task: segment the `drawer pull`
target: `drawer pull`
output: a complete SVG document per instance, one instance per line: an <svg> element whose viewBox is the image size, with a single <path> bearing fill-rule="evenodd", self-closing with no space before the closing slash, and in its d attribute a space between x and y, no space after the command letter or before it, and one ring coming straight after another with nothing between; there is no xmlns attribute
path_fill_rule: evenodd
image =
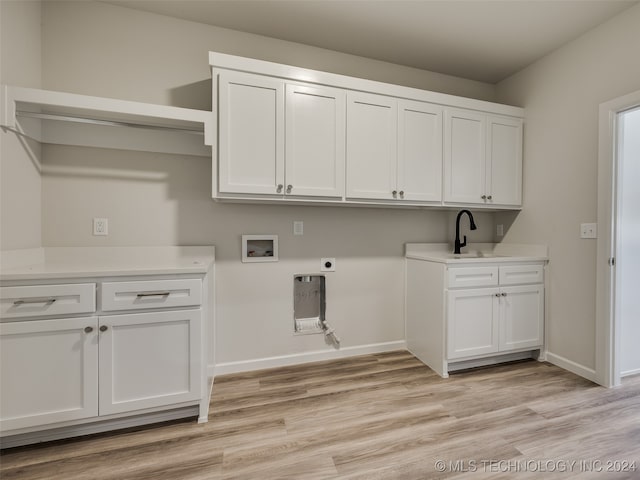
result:
<svg viewBox="0 0 640 480"><path fill-rule="evenodd" d="M87 333L91 333L93 331L93 327L89 326L88 326L84 328L84 332Z"/></svg>
<svg viewBox="0 0 640 480"><path fill-rule="evenodd" d="M50 298L52 297L44 298L40 297L42 298L34 298L23 300L17 300L12 303L16 306L19 306L25 304L36 304L40 303L49 304L53 304L56 300L56 298Z"/></svg>
<svg viewBox="0 0 640 480"><path fill-rule="evenodd" d="M103 326L100 326L99 330L102 332L104 332L109 328L105 325L101 325Z"/></svg>
<svg viewBox="0 0 640 480"><path fill-rule="evenodd" d="M154 297L159 296L166 297L170 295L170 292L166 291L162 292L155 292L139 293L135 296L138 298L150 297Z"/></svg>

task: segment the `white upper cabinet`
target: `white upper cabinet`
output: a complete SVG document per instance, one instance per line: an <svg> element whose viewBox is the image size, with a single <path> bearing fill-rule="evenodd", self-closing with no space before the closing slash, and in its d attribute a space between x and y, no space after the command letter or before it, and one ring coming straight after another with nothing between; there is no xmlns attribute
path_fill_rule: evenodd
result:
<svg viewBox="0 0 640 480"><path fill-rule="evenodd" d="M218 200L396 205L417 206L465 206L510 209L521 207L522 173L522 108L515 107L323 72L211 52L214 107L218 124L218 144L214 149L213 196Z"/></svg>
<svg viewBox="0 0 640 480"><path fill-rule="evenodd" d="M397 188L399 197L403 200L425 202L440 202L442 198L442 178L443 142L442 133L443 115L442 108L428 103L400 100L398 104L398 145Z"/></svg>
<svg viewBox="0 0 640 480"><path fill-rule="evenodd" d="M522 120L517 118L502 117L454 109L449 109L445 116L444 203L470 204L492 206L521 206L522 186Z"/></svg>
<svg viewBox="0 0 640 480"><path fill-rule="evenodd" d="M390 97L357 93L349 93L347 103L347 197L353 198L393 200L397 195L396 179L397 175L397 103L395 99Z"/></svg>
<svg viewBox="0 0 640 480"><path fill-rule="evenodd" d="M402 100L384 96L355 93L348 95L347 118L347 197L357 199L371 199L397 202L402 201L417 203L440 202L442 198L442 108L428 103Z"/></svg>
<svg viewBox="0 0 640 480"><path fill-rule="evenodd" d="M341 200L344 194L345 118L345 92L327 87L288 84L275 78L236 72L222 72L218 79L219 125L219 178L218 187L220 193L257 195L281 198L285 196L332 197Z"/></svg>
<svg viewBox="0 0 640 480"><path fill-rule="evenodd" d="M487 157L487 191L488 203L503 205L521 205L522 201L522 145L523 127L521 119L502 117L488 116Z"/></svg>
<svg viewBox="0 0 640 480"><path fill-rule="evenodd" d="M284 181L284 86L283 82L262 76L231 72L220 73L219 84L219 190L224 193L275 194L282 193Z"/></svg>
<svg viewBox="0 0 640 480"><path fill-rule="evenodd" d="M445 115L444 202L469 203L484 203L486 178L485 172L486 116L473 112L454 110L448 110Z"/></svg>
<svg viewBox="0 0 640 480"><path fill-rule="evenodd" d="M286 108L285 121L286 125L285 146L285 194L292 195L335 197L341 198L344 193L345 129L345 91L323 87L313 87L301 85L286 84Z"/></svg>

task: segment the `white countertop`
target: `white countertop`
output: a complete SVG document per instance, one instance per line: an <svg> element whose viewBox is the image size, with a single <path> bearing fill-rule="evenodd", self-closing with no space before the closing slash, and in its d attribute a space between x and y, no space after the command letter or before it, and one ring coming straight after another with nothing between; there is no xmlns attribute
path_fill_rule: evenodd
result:
<svg viewBox="0 0 640 480"><path fill-rule="evenodd" d="M206 274L215 261L215 250L213 246L166 247L162 246L150 247L52 247L4 251L0 252L0 281L76 278L85 277L178 274Z"/></svg>
<svg viewBox="0 0 640 480"><path fill-rule="evenodd" d="M407 243L405 247L405 258L449 264L503 263L514 262L548 261L548 248L544 245L489 243L482 243L470 244L462 249L460 255L453 255L453 245L444 243Z"/></svg>

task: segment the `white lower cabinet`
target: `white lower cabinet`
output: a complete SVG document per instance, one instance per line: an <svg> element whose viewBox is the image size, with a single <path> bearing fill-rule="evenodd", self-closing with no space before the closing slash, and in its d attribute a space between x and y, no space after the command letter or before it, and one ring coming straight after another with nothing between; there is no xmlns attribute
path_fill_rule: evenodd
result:
<svg viewBox="0 0 640 480"><path fill-rule="evenodd" d="M133 417L132 424L149 423L135 418L150 414L159 422L166 410L166 419L193 416L197 410L203 419L204 375L203 312L206 307L202 278L149 278L129 282L109 281L82 284L19 286L0 287L0 296L6 311L0 324L0 429L5 447L34 442L15 438L32 435L41 442L40 430L56 429L64 432L47 439L78 435L79 428L95 421L101 425L112 421L114 428L128 426L124 417ZM81 304L85 310L92 309L91 316L74 315ZM83 295L91 301L77 302ZM24 318L30 311L34 318Z"/></svg>
<svg viewBox="0 0 640 480"><path fill-rule="evenodd" d="M537 347L543 345L544 307L544 288L542 283L527 285L533 281L542 282L543 265L505 265L492 267L452 267L448 269L447 311L446 315L447 331L447 359L452 360ZM461 283L466 279L466 288L458 288ZM496 286L486 287L487 283L492 283ZM512 285L519 282L524 285ZM468 288L476 286L486 288Z"/></svg>
<svg viewBox="0 0 640 480"><path fill-rule="evenodd" d="M12 322L0 324L0 376L2 384L0 391L0 430L6 431L41 425L93 417L98 415L98 317L83 317Z"/></svg>
<svg viewBox="0 0 640 480"><path fill-rule="evenodd" d="M467 289L448 292L447 329L447 358L454 359L487 354L497 352L499 348L499 309L497 305L497 298L498 290L491 288L483 288L479 289Z"/></svg>
<svg viewBox="0 0 640 480"><path fill-rule="evenodd" d="M448 293L447 334L447 359L457 359L540 346L543 342L544 294L543 285L451 290Z"/></svg>
<svg viewBox="0 0 640 480"><path fill-rule="evenodd" d="M544 320L544 288L542 284L534 285L503 287L499 301L501 317L499 351L529 348L536 348L543 344Z"/></svg>
<svg viewBox="0 0 640 480"><path fill-rule="evenodd" d="M201 394L201 384L199 371L200 353L199 335L201 318L200 310L161 312L106 316L100 316L100 346L99 350L100 372L100 414L105 415L175 404L199 399Z"/></svg>
<svg viewBox="0 0 640 480"><path fill-rule="evenodd" d="M529 351L541 349L544 343L544 288L543 279L544 265L540 263L518 263L478 265L467 264L447 265L435 262L407 259L406 327L407 347L414 355L445 378L458 363L461 367L484 363L496 363L503 354L524 354Z"/></svg>

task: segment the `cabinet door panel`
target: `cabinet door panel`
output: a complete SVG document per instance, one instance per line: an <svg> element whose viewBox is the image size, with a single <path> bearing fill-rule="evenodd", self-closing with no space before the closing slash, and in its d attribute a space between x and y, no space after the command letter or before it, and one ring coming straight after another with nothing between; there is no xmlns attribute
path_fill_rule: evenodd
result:
<svg viewBox="0 0 640 480"><path fill-rule="evenodd" d="M25 321L0 324L0 426L3 431L92 417L98 415L98 365L97 316L71 319L53 319L38 321ZM84 332L88 326L92 331Z"/></svg>
<svg viewBox="0 0 640 480"><path fill-rule="evenodd" d="M505 287L500 290L507 295L500 297L503 314L500 331L500 351L504 351L539 346L543 344L544 311L544 289L543 284L517 287Z"/></svg>
<svg viewBox="0 0 640 480"><path fill-rule="evenodd" d="M398 190L404 192L403 199L407 200L437 202L442 201L442 165L443 161L442 108L437 106L419 102L399 101L398 106Z"/></svg>
<svg viewBox="0 0 640 480"><path fill-rule="evenodd" d="M106 327L105 331L100 331L100 415L104 415L167 405L199 399L201 387L200 360L200 330L201 310L189 310L100 317L100 328Z"/></svg>
<svg viewBox="0 0 640 480"><path fill-rule="evenodd" d="M396 181L397 139L397 104L395 99L388 97L377 95L350 93L347 98L347 197L356 198L393 200L392 191L397 190Z"/></svg>
<svg viewBox="0 0 640 480"><path fill-rule="evenodd" d="M273 79L254 75L231 72L224 72L219 75L219 96L219 191L224 193L279 194L277 186L284 183L284 83Z"/></svg>
<svg viewBox="0 0 640 480"><path fill-rule="evenodd" d="M521 119L515 119L489 116L488 121L487 166L487 194L492 197L488 203L507 205L521 205L522 201L522 123Z"/></svg>
<svg viewBox="0 0 640 480"><path fill-rule="evenodd" d="M455 110L447 110L445 114L445 149L444 172L444 202L451 202L484 204L482 197L485 193L485 169L486 117L483 115Z"/></svg>
<svg viewBox="0 0 640 480"><path fill-rule="evenodd" d="M285 177L286 185L292 185L291 195L301 195L342 197L344 193L345 122L345 92L329 88L312 87L297 85L286 85L286 172Z"/></svg>
<svg viewBox="0 0 640 480"><path fill-rule="evenodd" d="M499 318L497 289L489 288L471 289L456 291L448 291L447 332L447 359L454 359L494 353L498 351L499 337Z"/></svg>

